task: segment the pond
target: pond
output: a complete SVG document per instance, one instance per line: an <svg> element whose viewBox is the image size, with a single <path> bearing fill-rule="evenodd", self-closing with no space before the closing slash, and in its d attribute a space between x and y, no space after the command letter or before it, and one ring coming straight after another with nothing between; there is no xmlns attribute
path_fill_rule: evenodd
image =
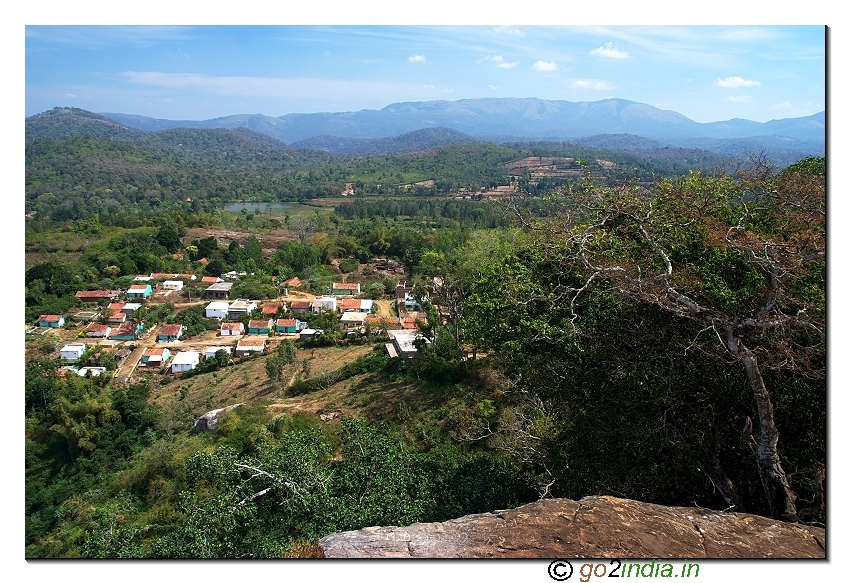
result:
<svg viewBox="0 0 850 583"><path fill-rule="evenodd" d="M243 208L250 212L257 210L264 212L268 211L270 209L273 211L281 211L292 210L299 206L297 203L287 203L245 202L238 202L225 205L224 210L232 212L241 212Z"/></svg>

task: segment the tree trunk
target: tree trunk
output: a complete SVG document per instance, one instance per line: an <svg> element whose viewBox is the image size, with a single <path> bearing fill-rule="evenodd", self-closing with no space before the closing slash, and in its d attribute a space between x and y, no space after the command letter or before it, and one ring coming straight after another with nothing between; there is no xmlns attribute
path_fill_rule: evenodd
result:
<svg viewBox="0 0 850 583"><path fill-rule="evenodd" d="M708 475L714 486L723 497L730 508L737 512L747 512L746 508L734 484L725 473L720 464L719 454L722 447L722 443L719 433L715 427L714 432L714 446L711 454L704 459L699 460L698 464L701 470Z"/></svg>
<svg viewBox="0 0 850 583"><path fill-rule="evenodd" d="M782 467L777 448L778 440L778 431L775 424L774 409L755 356L743 343L740 338L735 336L731 327L726 327L726 344L729 351L743 363L749 383L756 401L759 420L760 437L756 451L758 471L767 498L772 518L796 523L799 519L795 503L797 497L791 489L786 475Z"/></svg>

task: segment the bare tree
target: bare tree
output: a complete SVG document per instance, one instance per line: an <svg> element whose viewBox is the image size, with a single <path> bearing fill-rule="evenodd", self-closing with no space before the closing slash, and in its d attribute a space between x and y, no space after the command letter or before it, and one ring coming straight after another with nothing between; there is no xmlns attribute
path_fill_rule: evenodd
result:
<svg viewBox="0 0 850 583"><path fill-rule="evenodd" d="M571 306L590 284L605 286L631 301L643 303L696 322L722 345L728 355L742 366L756 405L758 440L750 436L761 481L773 518L798 521L796 501L778 451L779 436L772 397L763 375L764 367L790 368L811 376L822 376L826 372L816 364L825 342L825 306L823 272L825 264L825 189L823 177L792 169L777 175L764 163L757 163L731 176L709 177L699 173L661 182L651 192L631 185L615 189L602 188L588 181L583 188L564 193L553 202L560 212L555 218L534 219L517 204L513 208L523 225L543 235L540 244L556 248L568 259L562 269L582 273L584 284L561 290ZM716 462L716 455L702 464L731 504L738 504L738 495Z"/></svg>

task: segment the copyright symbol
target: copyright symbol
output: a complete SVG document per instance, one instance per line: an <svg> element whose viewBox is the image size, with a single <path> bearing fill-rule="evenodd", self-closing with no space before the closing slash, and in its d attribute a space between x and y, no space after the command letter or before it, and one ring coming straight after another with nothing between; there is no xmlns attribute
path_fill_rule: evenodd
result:
<svg viewBox="0 0 850 583"><path fill-rule="evenodd" d="M571 577L573 573L573 567L569 561L563 560L556 560L549 564L548 571L550 578L557 581L565 581Z"/></svg>

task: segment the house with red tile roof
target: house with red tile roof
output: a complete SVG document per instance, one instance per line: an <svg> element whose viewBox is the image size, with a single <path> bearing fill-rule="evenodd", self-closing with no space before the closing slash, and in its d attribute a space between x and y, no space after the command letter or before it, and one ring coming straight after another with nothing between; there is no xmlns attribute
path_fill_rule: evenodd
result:
<svg viewBox="0 0 850 583"><path fill-rule="evenodd" d="M38 321L38 327L45 327L58 328L63 326L65 322L64 316L60 315L40 315Z"/></svg>
<svg viewBox="0 0 850 583"><path fill-rule="evenodd" d="M269 335L273 328L273 324L272 320L249 320L248 329L248 334L253 335Z"/></svg>
<svg viewBox="0 0 850 583"><path fill-rule="evenodd" d="M266 343L266 339L262 338L245 338L240 340L237 344L235 352L235 356L245 356L251 354L260 353L264 351Z"/></svg>
<svg viewBox="0 0 850 583"><path fill-rule="evenodd" d="M94 290L84 291L83 290L76 292L75 297L85 302L97 302L102 300L118 298L121 292L118 290Z"/></svg>
<svg viewBox="0 0 850 583"><path fill-rule="evenodd" d="M360 283L354 283L334 282L332 285L332 293L335 295L356 295L360 294Z"/></svg>
<svg viewBox="0 0 850 583"><path fill-rule="evenodd" d="M100 337L107 338L110 334L112 330L112 327L106 324L93 323L88 326L86 331L86 335L90 337Z"/></svg>
<svg viewBox="0 0 850 583"><path fill-rule="evenodd" d="M187 327L179 324L164 324L160 329L157 337L158 341L173 341L178 340Z"/></svg>
<svg viewBox="0 0 850 583"><path fill-rule="evenodd" d="M276 321L275 325L275 329L276 333L281 334L295 334L298 332L299 322L297 319L285 318L281 318Z"/></svg>
<svg viewBox="0 0 850 583"><path fill-rule="evenodd" d="M240 322L222 322L220 329L220 336L228 336L243 335L245 331L244 325Z"/></svg>

